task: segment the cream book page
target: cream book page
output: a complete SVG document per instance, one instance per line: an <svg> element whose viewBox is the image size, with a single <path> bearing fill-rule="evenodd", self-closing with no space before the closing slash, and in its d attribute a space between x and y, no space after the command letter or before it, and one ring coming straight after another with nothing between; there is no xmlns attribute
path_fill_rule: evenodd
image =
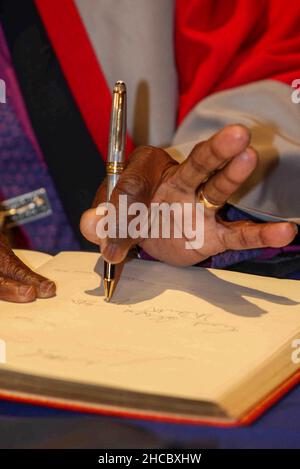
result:
<svg viewBox="0 0 300 469"><path fill-rule="evenodd" d="M108 304L104 301L101 284L102 262L98 254L73 252L59 254L38 270L57 282L57 297L22 305L0 302L1 337L7 344L7 363L1 368L40 375L162 395L214 401L246 378L252 371L274 356L286 343L292 354L291 339L300 332L300 290L298 281L272 279L232 272L194 268L175 268L156 262L135 260L126 264L112 302Z"/></svg>
<svg viewBox="0 0 300 469"><path fill-rule="evenodd" d="M53 258L54 257L49 254L42 252L23 249L13 249L14 253L27 265L32 269L36 269L38 268Z"/></svg>

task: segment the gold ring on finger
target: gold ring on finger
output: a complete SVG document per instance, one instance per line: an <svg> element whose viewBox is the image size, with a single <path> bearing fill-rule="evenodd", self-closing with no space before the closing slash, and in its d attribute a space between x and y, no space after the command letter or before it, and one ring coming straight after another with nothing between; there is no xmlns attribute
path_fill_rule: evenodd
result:
<svg viewBox="0 0 300 469"><path fill-rule="evenodd" d="M223 204L217 204L213 203L207 199L207 198L204 194L203 189L201 189L199 193L199 199L198 199L201 204L202 202L206 209L211 209L216 211L222 208L223 206Z"/></svg>

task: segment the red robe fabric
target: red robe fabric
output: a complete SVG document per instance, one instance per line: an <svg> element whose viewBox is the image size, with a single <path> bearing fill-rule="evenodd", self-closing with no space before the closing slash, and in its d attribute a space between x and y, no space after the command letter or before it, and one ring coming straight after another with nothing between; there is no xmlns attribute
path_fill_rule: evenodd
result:
<svg viewBox="0 0 300 469"><path fill-rule="evenodd" d="M296 78L300 77L300 5L298 0L187 0L177 0L176 7L176 57L178 70L179 88L179 98L178 123L182 120L195 105L199 101L210 94L260 80L267 79L273 79L290 84Z"/></svg>
<svg viewBox="0 0 300 469"><path fill-rule="evenodd" d="M298 0L177 0L175 16L175 51L179 86L178 125L201 99L213 93L263 79L275 79L289 84L296 78L300 77L300 9ZM101 69L73 0L36 0L36 4L72 92L88 128L102 155L107 155L109 121L111 98ZM128 136L128 152L134 147Z"/></svg>

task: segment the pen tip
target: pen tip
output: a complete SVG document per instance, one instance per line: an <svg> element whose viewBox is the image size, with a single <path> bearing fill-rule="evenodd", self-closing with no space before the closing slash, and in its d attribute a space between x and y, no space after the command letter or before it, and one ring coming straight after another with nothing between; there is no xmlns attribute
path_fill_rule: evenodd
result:
<svg viewBox="0 0 300 469"><path fill-rule="evenodd" d="M108 303L109 302L112 296L114 290L114 286L115 280L104 279L103 284L104 282L104 287L105 299Z"/></svg>
<svg viewBox="0 0 300 469"><path fill-rule="evenodd" d="M116 82L113 90L114 93L122 93L126 92L126 86L124 82L120 80Z"/></svg>

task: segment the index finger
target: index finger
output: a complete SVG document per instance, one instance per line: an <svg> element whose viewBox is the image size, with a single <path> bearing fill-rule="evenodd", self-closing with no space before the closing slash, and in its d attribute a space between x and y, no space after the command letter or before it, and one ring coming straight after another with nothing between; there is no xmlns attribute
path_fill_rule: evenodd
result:
<svg viewBox="0 0 300 469"><path fill-rule="evenodd" d="M185 192L195 192L199 185L203 182L214 172L222 167L235 156L244 151L248 146L250 139L250 134L248 129L241 125L229 125L221 130L209 139L196 145L186 160L180 165L170 180L180 189Z"/></svg>

